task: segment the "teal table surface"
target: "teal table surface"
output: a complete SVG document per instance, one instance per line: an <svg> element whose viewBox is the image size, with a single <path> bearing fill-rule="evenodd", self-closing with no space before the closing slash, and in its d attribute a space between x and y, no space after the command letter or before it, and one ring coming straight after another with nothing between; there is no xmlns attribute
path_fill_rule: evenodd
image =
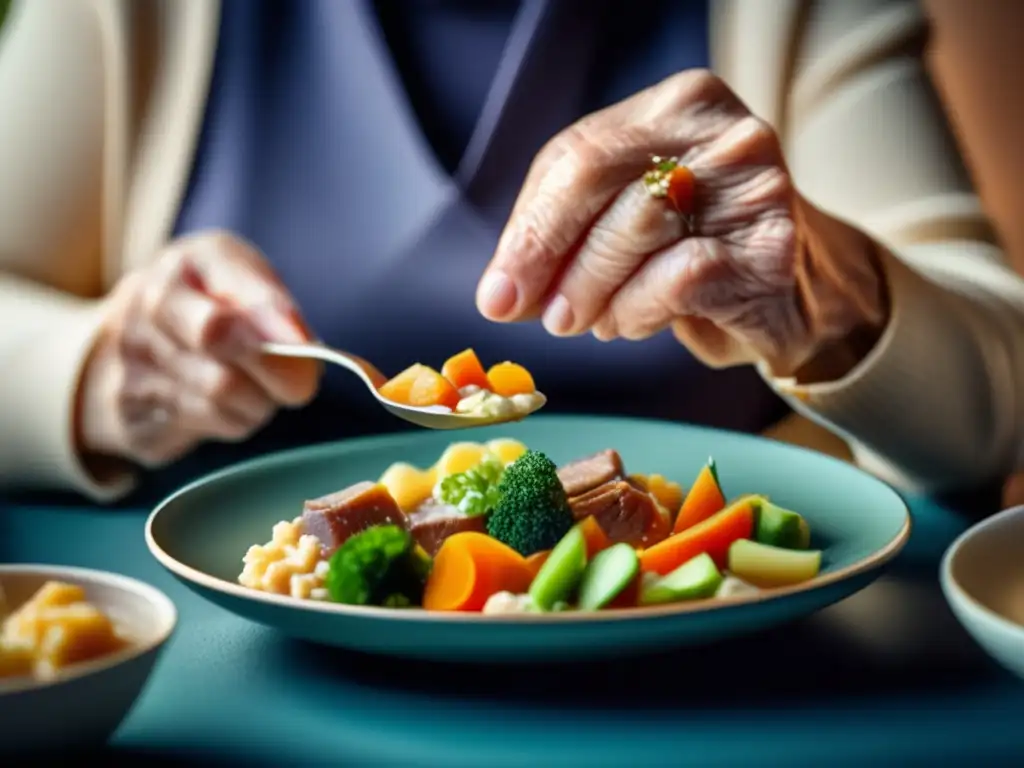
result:
<svg viewBox="0 0 1024 768"><path fill-rule="evenodd" d="M912 765L1020 764L1024 753L1024 686L988 661L955 622L942 599L937 582L938 558L967 521L931 501L912 499L915 527L910 545L886 576L867 590L806 620L777 630L715 645L611 662L551 667L487 668L401 662L324 649L293 641L209 605L168 576L150 556L143 541L144 511L25 505L0 505L0 561L68 564L112 570L142 579L166 591L180 608L180 625L143 696L112 742L109 758L135 755L139 761L198 761L276 766L533 766Z"/></svg>

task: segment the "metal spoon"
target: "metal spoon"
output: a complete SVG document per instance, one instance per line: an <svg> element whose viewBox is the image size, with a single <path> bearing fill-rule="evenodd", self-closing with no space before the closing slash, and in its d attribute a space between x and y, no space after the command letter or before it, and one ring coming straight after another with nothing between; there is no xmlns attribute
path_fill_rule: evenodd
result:
<svg viewBox="0 0 1024 768"><path fill-rule="evenodd" d="M511 417L472 413L457 413L444 406L417 407L396 403L381 396L378 388L389 379L369 362L355 355L328 347L318 343L291 344L273 343L264 343L261 348L262 353L273 356L312 359L341 366L359 376L380 404L393 415L420 426L432 429L458 429L482 426L520 420L543 407L547 402L542 396L534 409L528 413L516 413Z"/></svg>

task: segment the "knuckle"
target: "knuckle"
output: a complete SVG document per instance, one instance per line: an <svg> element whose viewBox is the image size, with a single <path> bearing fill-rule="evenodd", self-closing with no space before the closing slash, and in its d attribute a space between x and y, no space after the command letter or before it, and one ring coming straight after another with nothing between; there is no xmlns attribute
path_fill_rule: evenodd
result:
<svg viewBox="0 0 1024 768"><path fill-rule="evenodd" d="M209 368L204 377L202 385L202 393L213 402L220 404L230 400L238 391L242 385L241 376L228 366L213 363Z"/></svg>
<svg viewBox="0 0 1024 768"><path fill-rule="evenodd" d="M677 108L695 103L704 104L715 103L733 99L732 91L724 81L708 69L693 69L681 72L671 76L664 81L664 90L670 95L669 99Z"/></svg>
<svg viewBox="0 0 1024 768"><path fill-rule="evenodd" d="M236 317L234 311L222 306L209 302L204 314L197 322L196 328L197 336L195 343L198 350L208 352L218 349L224 345L231 335L235 325Z"/></svg>

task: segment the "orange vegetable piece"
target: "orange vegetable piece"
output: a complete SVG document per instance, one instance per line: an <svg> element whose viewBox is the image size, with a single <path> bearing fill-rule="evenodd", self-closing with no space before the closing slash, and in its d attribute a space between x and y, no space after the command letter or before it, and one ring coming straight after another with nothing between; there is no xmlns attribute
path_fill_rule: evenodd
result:
<svg viewBox="0 0 1024 768"><path fill-rule="evenodd" d="M443 405L454 409L460 399L457 389L438 372L427 366L420 364L414 364L397 375L381 386L378 391L385 398L397 403L414 406L422 406Z"/></svg>
<svg viewBox="0 0 1024 768"><path fill-rule="evenodd" d="M433 566L425 587L423 606L426 610L443 611L480 611L490 596L502 590L518 594L526 592L533 578L533 572L524 557L514 550L486 534L475 532L462 532L449 537L443 544L434 559Z"/></svg>
<svg viewBox="0 0 1024 768"><path fill-rule="evenodd" d="M530 569L534 578L549 556L551 551L549 549L534 553L526 558L527 564Z"/></svg>
<svg viewBox="0 0 1024 768"><path fill-rule="evenodd" d="M729 547L738 539L748 539L753 535L755 510L748 497L736 502L705 520L646 549L640 555L641 570L665 575L694 557L703 553L708 553L721 569L726 565Z"/></svg>
<svg viewBox="0 0 1024 768"><path fill-rule="evenodd" d="M679 484L669 480L658 474L653 474L645 478L645 488L674 518L680 509L684 500L683 490Z"/></svg>
<svg viewBox="0 0 1024 768"><path fill-rule="evenodd" d="M409 404L409 398L413 386L422 371L428 367L418 363L409 367L389 380L379 387L378 391L382 397L400 404Z"/></svg>
<svg viewBox="0 0 1024 768"><path fill-rule="evenodd" d="M526 368L515 363L506 361L492 366L487 372L489 387L494 393L505 397L511 397L518 394L531 394L537 390L532 376Z"/></svg>
<svg viewBox="0 0 1024 768"><path fill-rule="evenodd" d="M594 516L588 516L578 524L587 546L587 557L588 561L599 552L611 546L611 541Z"/></svg>
<svg viewBox="0 0 1024 768"><path fill-rule="evenodd" d="M469 386L475 386L485 389L490 389L490 384L486 372L473 349L468 348L446 360L440 373L457 389Z"/></svg>
<svg viewBox="0 0 1024 768"><path fill-rule="evenodd" d="M715 473L713 462L709 460L708 464L704 466L682 504L674 524L673 533L678 533L703 521L725 508L727 503L720 489Z"/></svg>

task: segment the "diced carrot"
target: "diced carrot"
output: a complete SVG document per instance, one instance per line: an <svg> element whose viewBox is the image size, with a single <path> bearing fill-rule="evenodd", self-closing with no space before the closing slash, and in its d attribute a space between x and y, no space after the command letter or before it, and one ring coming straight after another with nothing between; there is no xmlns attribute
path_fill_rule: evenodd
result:
<svg viewBox="0 0 1024 768"><path fill-rule="evenodd" d="M755 510L748 497L738 501L705 520L646 549L640 554L641 570L665 575L694 557L703 553L708 553L721 569L726 566L729 547L734 541L751 537L753 533Z"/></svg>
<svg viewBox="0 0 1024 768"><path fill-rule="evenodd" d="M534 577L549 557L551 550L544 550L534 553L526 558L527 564L531 571Z"/></svg>
<svg viewBox="0 0 1024 768"><path fill-rule="evenodd" d="M587 548L587 557L588 561L599 552L611 546L611 542L607 535L598 522L593 516L588 516L578 524L586 542Z"/></svg>
<svg viewBox="0 0 1024 768"><path fill-rule="evenodd" d="M408 405L411 391L414 384L424 370L428 370L427 366L417 363L404 370L380 386L378 390L381 396L396 403Z"/></svg>
<svg viewBox="0 0 1024 768"><path fill-rule="evenodd" d="M462 532L447 538L434 559L432 570L427 580L423 602L424 609L438 611L480 611L490 596L502 590L518 594L525 593L535 575L524 557L514 550L486 534L475 532Z"/></svg>
<svg viewBox="0 0 1024 768"><path fill-rule="evenodd" d="M682 504L674 524L673 533L678 533L707 519L723 509L727 503L720 488L717 478L713 460L709 459L708 463L702 469Z"/></svg>
<svg viewBox="0 0 1024 768"><path fill-rule="evenodd" d="M439 373L428 367L423 367L410 389L408 405L420 407L441 405L454 410L461 399L458 390L446 379Z"/></svg>
<svg viewBox="0 0 1024 768"><path fill-rule="evenodd" d="M442 367L441 373L457 390L469 386L475 386L485 389L489 389L490 385L487 374L473 349L468 348L449 358Z"/></svg>
<svg viewBox="0 0 1024 768"><path fill-rule="evenodd" d="M520 365L506 361L492 366L487 372L489 387L494 393L505 397L511 397L517 394L531 394L537 390L532 376L527 369Z"/></svg>

